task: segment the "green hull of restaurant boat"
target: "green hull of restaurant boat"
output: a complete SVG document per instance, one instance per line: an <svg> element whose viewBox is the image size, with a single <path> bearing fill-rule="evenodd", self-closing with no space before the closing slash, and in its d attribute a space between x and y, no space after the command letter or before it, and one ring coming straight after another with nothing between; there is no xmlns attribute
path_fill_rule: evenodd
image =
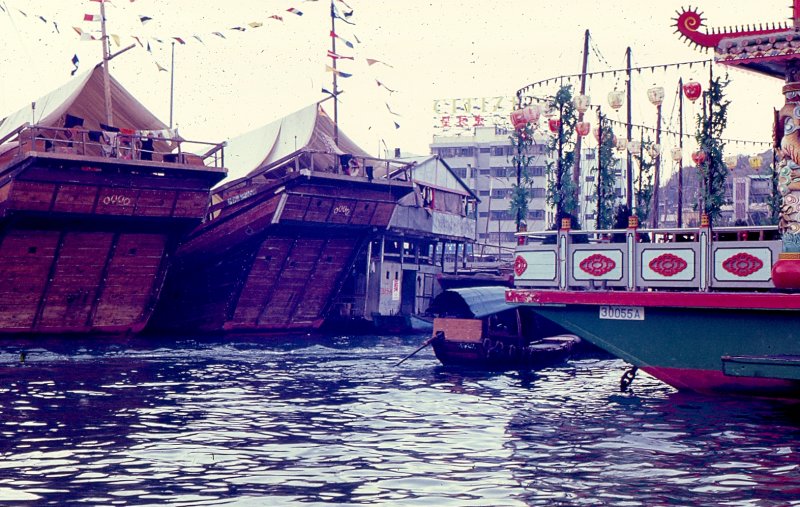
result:
<svg viewBox="0 0 800 507"><path fill-rule="evenodd" d="M569 298L569 293L533 291L534 295L525 297L533 311L676 388L704 393L731 393L798 398L800 392L800 311L783 304L787 295L777 295L782 301L763 304L756 298L743 299L732 294L730 304L704 304L703 295L694 294L682 305L659 301L653 293L630 294L623 300L613 293L596 293L588 297ZM681 301L680 293L672 293L669 301ZM724 301L724 295L718 293L713 301Z"/></svg>

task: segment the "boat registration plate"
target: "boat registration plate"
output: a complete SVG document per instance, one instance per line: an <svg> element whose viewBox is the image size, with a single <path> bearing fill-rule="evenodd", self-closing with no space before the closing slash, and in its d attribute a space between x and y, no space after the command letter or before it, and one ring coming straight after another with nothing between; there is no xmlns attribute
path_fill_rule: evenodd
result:
<svg viewBox="0 0 800 507"><path fill-rule="evenodd" d="M644 307L626 306L599 306L599 318L609 320L645 320L645 314Z"/></svg>

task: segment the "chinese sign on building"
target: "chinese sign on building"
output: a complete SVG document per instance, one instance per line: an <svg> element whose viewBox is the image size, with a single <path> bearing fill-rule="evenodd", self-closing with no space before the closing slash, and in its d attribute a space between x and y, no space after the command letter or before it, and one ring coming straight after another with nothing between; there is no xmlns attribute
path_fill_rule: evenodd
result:
<svg viewBox="0 0 800 507"><path fill-rule="evenodd" d="M473 133L476 127L490 127L511 128L509 117L510 113L516 108L516 99L510 96L497 96L493 97L465 98L437 99L433 101L433 123L435 136L452 136Z"/></svg>

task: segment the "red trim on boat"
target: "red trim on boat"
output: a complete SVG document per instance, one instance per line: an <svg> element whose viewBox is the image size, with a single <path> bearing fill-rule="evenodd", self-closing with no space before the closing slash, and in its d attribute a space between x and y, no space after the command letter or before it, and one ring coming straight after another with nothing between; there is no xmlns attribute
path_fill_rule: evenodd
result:
<svg viewBox="0 0 800 507"><path fill-rule="evenodd" d="M531 289L507 289L506 294L507 303L530 304L615 305L622 306L663 307L734 309L766 309L795 310L800 309L800 294L743 293L729 292L654 292L594 291L562 291Z"/></svg>
<svg viewBox="0 0 800 507"><path fill-rule="evenodd" d="M648 366L640 368L652 376L680 390L687 390L705 394L720 393L740 393L744 394L751 393L773 394L783 392L797 392L800 388L800 383L789 380L753 377L735 377L726 375L721 371Z"/></svg>

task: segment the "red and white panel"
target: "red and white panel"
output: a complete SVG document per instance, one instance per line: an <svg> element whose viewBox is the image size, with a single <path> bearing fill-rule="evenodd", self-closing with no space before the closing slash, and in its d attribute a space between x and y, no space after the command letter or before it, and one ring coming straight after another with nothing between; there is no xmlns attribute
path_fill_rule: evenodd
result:
<svg viewBox="0 0 800 507"><path fill-rule="evenodd" d="M641 248L639 259L641 280L645 286L649 283L656 282L667 282L671 284L682 285L687 282L694 283L697 279L696 266L699 259L695 248L688 247L684 248L675 248L655 247L653 248Z"/></svg>
<svg viewBox="0 0 800 507"><path fill-rule="evenodd" d="M771 268L777 257L777 252L769 246L756 247L752 246L747 247L743 246L739 247L731 245L714 247L712 254L712 285L718 287L772 287Z"/></svg>
<svg viewBox="0 0 800 507"><path fill-rule="evenodd" d="M624 280L623 260L624 253L621 247L601 248L595 246L584 249L575 244L571 253L570 268L571 281L580 282L598 281L619 282Z"/></svg>
<svg viewBox="0 0 800 507"><path fill-rule="evenodd" d="M558 285L557 253L554 246L547 249L539 249L535 251L527 251L518 249L515 256L514 268L515 286L536 287L550 287Z"/></svg>

